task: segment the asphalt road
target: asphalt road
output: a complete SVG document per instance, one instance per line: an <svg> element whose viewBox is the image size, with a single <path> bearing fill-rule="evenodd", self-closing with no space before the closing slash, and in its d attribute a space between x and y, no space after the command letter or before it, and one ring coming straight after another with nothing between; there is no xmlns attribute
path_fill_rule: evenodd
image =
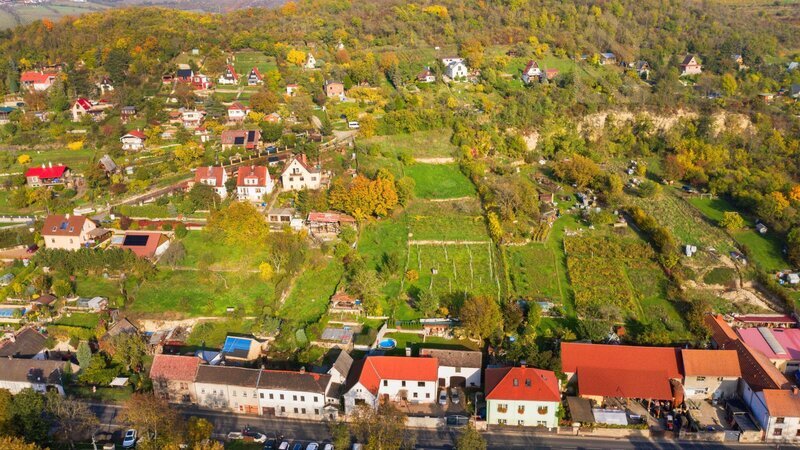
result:
<svg viewBox="0 0 800 450"><path fill-rule="evenodd" d="M492 431L483 434L488 444L489 449L496 450L532 449L541 450L643 450L647 449L664 450L708 450L769 448L782 450L795 449L800 450L800 446L751 444L690 442L663 440L647 440L643 439L627 440L547 435L537 434L527 430L510 429L502 432ZM277 418L247 416L182 407L181 412L185 417L196 416L205 418L214 424L216 433L221 437L231 431L240 430L248 425L270 434L274 432L288 440L311 441L320 442L330 438L326 423ZM430 430L426 429L413 429L418 449L445 450L452 449L459 430L455 429ZM114 405L90 404L91 408L101 421L103 431L114 432L123 427L118 422L122 407Z"/></svg>

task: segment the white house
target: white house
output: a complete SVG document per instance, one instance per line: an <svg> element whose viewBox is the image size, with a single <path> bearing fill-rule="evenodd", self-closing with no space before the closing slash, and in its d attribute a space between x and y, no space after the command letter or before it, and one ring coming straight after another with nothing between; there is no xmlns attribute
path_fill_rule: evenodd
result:
<svg viewBox="0 0 800 450"><path fill-rule="evenodd" d="M23 88L29 91L41 92L47 90L54 84L58 74L57 72L33 71L26 71L21 73L20 83Z"/></svg>
<svg viewBox="0 0 800 450"><path fill-rule="evenodd" d="M201 183L212 187L219 196L224 199L227 195L225 184L228 178L227 173L223 167L219 166L209 166L205 167L198 167L195 173L195 183Z"/></svg>
<svg viewBox="0 0 800 450"><path fill-rule="evenodd" d="M64 395L62 377L71 362L42 360L14 359L9 359L0 364L0 389L6 389L15 395L24 389L29 388L41 393L45 393L49 390L56 390L60 395ZM77 371L77 367L70 367L73 373Z"/></svg>
<svg viewBox="0 0 800 450"><path fill-rule="evenodd" d="M121 137L120 140L123 150L139 151L145 149L144 143L146 139L146 135L139 130L132 130Z"/></svg>
<svg viewBox="0 0 800 450"><path fill-rule="evenodd" d="M307 158L305 154L299 154L291 159L284 169L281 175L281 179L284 190L301 190L308 189L310 190L319 189L321 182L321 171L319 167L309 165Z"/></svg>
<svg viewBox="0 0 800 450"><path fill-rule="evenodd" d="M800 392L797 387L790 389L766 389L755 393L749 405L754 416L764 432L764 440L768 442L800 442Z"/></svg>
<svg viewBox="0 0 800 450"><path fill-rule="evenodd" d="M742 375L738 356L736 350L719 350L683 349L681 353L684 370L684 378L683 387L687 398L712 399L730 399L735 397L739 379Z"/></svg>
<svg viewBox="0 0 800 450"><path fill-rule="evenodd" d="M326 374L272 370L262 370L258 382L258 398L261 415L296 418L315 419L335 419L338 415L338 399L329 400L327 392L331 384L331 376Z"/></svg>
<svg viewBox="0 0 800 450"><path fill-rule="evenodd" d="M694 55L686 55L686 56L680 65L680 76L684 76L697 75L702 72L702 66Z"/></svg>
<svg viewBox="0 0 800 450"><path fill-rule="evenodd" d="M433 357L438 359L438 382L439 386L458 387L481 387L482 355L480 351L433 349L424 348L420 350L420 356Z"/></svg>
<svg viewBox="0 0 800 450"><path fill-rule="evenodd" d="M380 401L386 402L435 403L437 399L438 359L429 357L370 356L353 364L352 370L358 375L345 387L344 400L345 411L348 415L359 405L364 404L376 409Z"/></svg>
<svg viewBox="0 0 800 450"><path fill-rule="evenodd" d="M227 112L229 121L234 122L240 122L245 120L250 111L250 109L239 102L235 102L228 107Z"/></svg>
<svg viewBox="0 0 800 450"><path fill-rule="evenodd" d="M181 113L181 122L184 127L188 129L194 129L200 126L204 120L205 112L196 110L183 110Z"/></svg>
<svg viewBox="0 0 800 450"><path fill-rule="evenodd" d="M263 201L265 195L270 194L274 188L274 183L266 166L243 166L238 169L237 180L237 195L240 200L246 200L254 202L259 202Z"/></svg>
<svg viewBox="0 0 800 450"><path fill-rule="evenodd" d="M466 79L469 73L468 69L465 63L463 58L444 58L442 61L444 65L444 74L452 80L461 80Z"/></svg>
<svg viewBox="0 0 800 450"><path fill-rule="evenodd" d="M316 60L314 56L310 53L309 52L305 63L304 66L307 69L315 69L316 67Z"/></svg>
<svg viewBox="0 0 800 450"><path fill-rule="evenodd" d="M560 404L560 383L554 372L545 370L523 367L488 368L485 373L486 383L485 396L487 403L486 411L488 424L493 425L536 426L551 429L558 425L558 419L556 414Z"/></svg>
<svg viewBox="0 0 800 450"><path fill-rule="evenodd" d="M239 79L238 75L235 70L235 68L231 65L227 65L224 73L220 76L218 80L218 84L223 85L234 85L238 84Z"/></svg>
<svg viewBox="0 0 800 450"><path fill-rule="evenodd" d="M198 405L205 408L229 411L248 414L259 414L258 380L262 370L227 366L219 366L199 365L194 381L195 395Z"/></svg>
<svg viewBox="0 0 800 450"><path fill-rule="evenodd" d="M534 81L538 81L541 77L543 73L536 61L530 60L527 64L522 73L522 79L524 83L528 84Z"/></svg>

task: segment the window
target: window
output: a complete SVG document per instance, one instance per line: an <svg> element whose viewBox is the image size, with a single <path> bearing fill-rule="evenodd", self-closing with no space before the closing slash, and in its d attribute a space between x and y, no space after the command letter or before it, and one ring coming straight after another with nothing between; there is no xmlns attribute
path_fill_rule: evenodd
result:
<svg viewBox="0 0 800 450"><path fill-rule="evenodd" d="M285 407L281 406L281 413L285 413L286 412Z"/></svg>
<svg viewBox="0 0 800 450"><path fill-rule="evenodd" d="M462 372L462 368L460 367L456 367L455 369L455 373L460 373Z"/></svg>
<svg viewBox="0 0 800 450"><path fill-rule="evenodd" d="M263 393L260 393L260 398L263 399L265 398Z"/></svg>
<svg viewBox="0 0 800 450"><path fill-rule="evenodd" d="M418 398L418 393L416 392L413 393L413 398Z"/></svg>
<svg viewBox="0 0 800 450"><path fill-rule="evenodd" d="M237 395L235 390L233 391L232 392L232 397L236 397Z"/></svg>
<svg viewBox="0 0 800 450"><path fill-rule="evenodd" d="M776 436L781 436L782 434L782 428L775 428L773 432L773 435Z"/></svg>
<svg viewBox="0 0 800 450"><path fill-rule="evenodd" d="M201 389L201 394L205 394L206 393L205 389Z"/></svg>
<svg viewBox="0 0 800 450"><path fill-rule="evenodd" d="M499 419L498 422L499 425L505 425L507 424L507 420L505 419Z"/></svg>
<svg viewBox="0 0 800 450"><path fill-rule="evenodd" d="M430 397L430 393L426 393L426 398L429 399Z"/></svg>
<svg viewBox="0 0 800 450"><path fill-rule="evenodd" d="M546 427L547 425L546 421L537 421L537 426L541 426Z"/></svg>
<svg viewBox="0 0 800 450"><path fill-rule="evenodd" d="M297 401L297 395L293 395L293 401Z"/></svg>
<svg viewBox="0 0 800 450"><path fill-rule="evenodd" d="M525 386L527 387L531 387L531 379L526 379L525 382Z"/></svg>
<svg viewBox="0 0 800 450"><path fill-rule="evenodd" d="M546 406L539 406L537 410L538 414L540 415L544 415L548 413L548 407Z"/></svg>
<svg viewBox="0 0 800 450"><path fill-rule="evenodd" d="M305 402L305 397L303 396L300 397L301 401L301 402Z"/></svg>
<svg viewBox="0 0 800 450"><path fill-rule="evenodd" d="M319 397L315 396L314 395L313 400L315 403L318 402L318 398Z"/></svg>
<svg viewBox="0 0 800 450"><path fill-rule="evenodd" d="M418 382L418 387L425 387L425 382Z"/></svg>
<svg viewBox="0 0 800 450"><path fill-rule="evenodd" d="M401 385L402 387L406 387L406 382L404 379L402 382L401 380Z"/></svg>
<svg viewBox="0 0 800 450"><path fill-rule="evenodd" d="M513 378L513 386L519 386L519 380L515 378L514 380Z"/></svg>
<svg viewBox="0 0 800 450"><path fill-rule="evenodd" d="M525 412L525 406L523 405L519 405L518 408L518 414L524 414Z"/></svg>
<svg viewBox="0 0 800 450"><path fill-rule="evenodd" d="M518 426L523 426L525 425L525 421L523 420L518 420Z"/></svg>
<svg viewBox="0 0 800 450"><path fill-rule="evenodd" d="M319 415L320 414L320 410L319 409L315 409L314 411L315 415Z"/></svg>
<svg viewBox="0 0 800 450"><path fill-rule="evenodd" d="M697 379L697 381L705 381L705 377L703 376L699 376L695 379Z"/></svg>
<svg viewBox="0 0 800 450"><path fill-rule="evenodd" d="M279 394L279 396L280 400L284 400L284 394Z"/></svg>
<svg viewBox="0 0 800 450"><path fill-rule="evenodd" d="M723 377L719 377L718 376L717 381L721 382L723 381Z"/></svg>
<svg viewBox="0 0 800 450"><path fill-rule="evenodd" d="M800 436L800 430L797 430L796 435L796 436Z"/></svg>
<svg viewBox="0 0 800 450"><path fill-rule="evenodd" d="M294 413L297 414L298 412L298 408L295 407L294 409Z"/></svg>
<svg viewBox="0 0 800 450"><path fill-rule="evenodd" d="M304 408L301 409L302 414L306 414L306 409Z"/></svg>
<svg viewBox="0 0 800 450"><path fill-rule="evenodd" d="M388 380L383 380L383 386L386 387L388 386Z"/></svg>
<svg viewBox="0 0 800 450"><path fill-rule="evenodd" d="M274 399L274 394L272 393L269 394L269 398L270 400Z"/></svg>
<svg viewBox="0 0 800 450"><path fill-rule="evenodd" d="M245 399L247 396L247 395L246 391L243 391L242 395Z"/></svg>
<svg viewBox="0 0 800 450"><path fill-rule="evenodd" d="M785 422L785 418L783 417L777 417L776 420L776 424L784 424Z"/></svg>
<svg viewBox="0 0 800 450"><path fill-rule="evenodd" d="M508 409L508 405L506 404L498 404L497 407L497 412L500 413L506 413Z"/></svg>

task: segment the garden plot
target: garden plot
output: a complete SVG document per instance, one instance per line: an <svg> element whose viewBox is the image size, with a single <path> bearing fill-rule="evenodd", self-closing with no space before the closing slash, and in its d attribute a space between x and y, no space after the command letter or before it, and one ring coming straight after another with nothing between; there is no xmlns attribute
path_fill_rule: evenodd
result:
<svg viewBox="0 0 800 450"><path fill-rule="evenodd" d="M433 291L441 298L459 296L468 294L490 296L498 299L501 293L499 275L497 271L497 256L491 242L488 241L482 244L419 244L409 243L408 259L406 263L406 277L404 289L408 291Z"/></svg>
<svg viewBox="0 0 800 450"><path fill-rule="evenodd" d="M649 245L629 233L629 236L601 235L565 237L565 248L567 255L567 266L575 297L576 308L580 316L596 308L611 305L617 307L621 312L643 317L645 310L660 304L667 306L666 295L667 279L660 267L655 261L655 253Z"/></svg>
<svg viewBox="0 0 800 450"><path fill-rule="evenodd" d="M435 202L417 201L408 207L404 217L406 221L409 233L409 239L416 241L433 241L437 242L450 241L489 241L483 216L477 199L463 199L450 202Z"/></svg>

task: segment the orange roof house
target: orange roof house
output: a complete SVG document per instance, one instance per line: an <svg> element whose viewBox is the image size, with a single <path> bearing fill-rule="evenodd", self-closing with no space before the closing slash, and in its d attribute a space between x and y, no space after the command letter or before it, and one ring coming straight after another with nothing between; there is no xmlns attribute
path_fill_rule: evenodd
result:
<svg viewBox="0 0 800 450"><path fill-rule="evenodd" d="M376 408L380 402L403 401L414 403L432 403L436 402L438 376L438 358L428 357L369 356L363 360L354 363L345 387L345 410L348 414L359 404L366 404Z"/></svg>

